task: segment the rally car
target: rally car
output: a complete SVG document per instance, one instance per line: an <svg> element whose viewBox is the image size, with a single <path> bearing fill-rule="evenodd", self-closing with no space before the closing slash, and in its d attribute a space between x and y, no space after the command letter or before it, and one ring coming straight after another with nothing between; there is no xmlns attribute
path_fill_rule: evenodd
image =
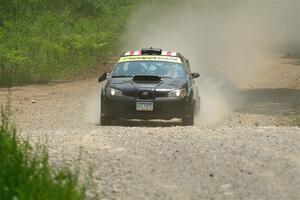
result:
<svg viewBox="0 0 300 200"><path fill-rule="evenodd" d="M105 86L101 90L101 106L100 123L103 125L109 125L113 120L121 118L126 119L166 119L181 118L184 125L194 125L194 117L198 112L200 104L200 99L197 86L195 84L194 79L199 77L199 73L191 73L189 61L178 52L168 51L163 51L162 49L148 48L136 51L128 51L122 54L118 60L111 73L105 73L97 80L101 82L107 79Z"/></svg>

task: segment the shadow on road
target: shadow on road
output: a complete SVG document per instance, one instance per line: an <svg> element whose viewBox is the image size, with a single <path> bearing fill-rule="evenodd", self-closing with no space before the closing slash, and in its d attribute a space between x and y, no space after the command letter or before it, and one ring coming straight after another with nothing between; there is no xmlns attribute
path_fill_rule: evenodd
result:
<svg viewBox="0 0 300 200"><path fill-rule="evenodd" d="M246 105L241 108L236 110L236 112L253 114L270 115L288 116L293 115L299 114L300 104L300 90L292 89L277 88L275 89L253 89L241 91L241 95L246 98Z"/></svg>
<svg viewBox="0 0 300 200"><path fill-rule="evenodd" d="M118 126L135 127L166 127L177 126L181 126L181 120L177 119L169 120L124 120L121 119L113 121L112 125L114 126Z"/></svg>

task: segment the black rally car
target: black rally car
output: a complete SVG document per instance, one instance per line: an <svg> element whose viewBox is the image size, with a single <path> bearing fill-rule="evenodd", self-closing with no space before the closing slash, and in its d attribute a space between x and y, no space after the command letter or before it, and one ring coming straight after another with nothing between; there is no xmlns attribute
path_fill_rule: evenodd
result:
<svg viewBox="0 0 300 200"><path fill-rule="evenodd" d="M189 63L180 53L169 51L163 51L160 49L149 48L136 51L130 51L126 52L121 56L110 74L105 73L99 79L99 83L107 79L105 86L101 91L101 124L106 125L110 124L112 120L120 118L131 119L164 119L181 118L184 125L193 125L195 115L199 109L200 103L200 98L198 93L198 89L193 79L199 77L199 73L191 73Z"/></svg>

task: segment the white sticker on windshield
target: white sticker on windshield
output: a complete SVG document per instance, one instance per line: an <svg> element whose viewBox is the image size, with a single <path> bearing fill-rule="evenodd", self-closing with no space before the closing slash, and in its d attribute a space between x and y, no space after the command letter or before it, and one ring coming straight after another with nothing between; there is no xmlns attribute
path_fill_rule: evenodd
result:
<svg viewBox="0 0 300 200"><path fill-rule="evenodd" d="M178 63L182 63L181 59L179 57L163 56L158 56L148 55L146 56L133 56L121 57L118 62L120 63L121 62L140 61L162 61Z"/></svg>

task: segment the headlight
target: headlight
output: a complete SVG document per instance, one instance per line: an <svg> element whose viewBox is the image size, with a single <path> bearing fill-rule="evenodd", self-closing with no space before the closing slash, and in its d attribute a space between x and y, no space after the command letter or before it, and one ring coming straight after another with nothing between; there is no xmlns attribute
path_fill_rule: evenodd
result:
<svg viewBox="0 0 300 200"><path fill-rule="evenodd" d="M186 89L177 89L172 91L171 90L168 94L168 97L182 98L186 96L187 92L186 93Z"/></svg>
<svg viewBox="0 0 300 200"><path fill-rule="evenodd" d="M121 91L117 89L108 87L106 90L107 97L108 96L123 96L123 95L122 91Z"/></svg>

